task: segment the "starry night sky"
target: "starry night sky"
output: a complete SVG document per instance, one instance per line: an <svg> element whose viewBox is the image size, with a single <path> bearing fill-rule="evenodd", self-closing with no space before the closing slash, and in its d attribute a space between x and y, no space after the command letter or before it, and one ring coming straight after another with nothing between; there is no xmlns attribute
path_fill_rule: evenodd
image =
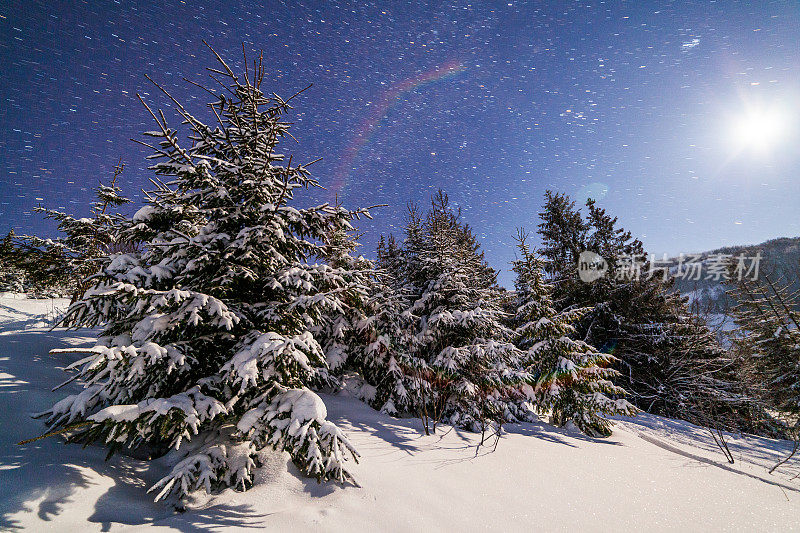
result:
<svg viewBox="0 0 800 533"><path fill-rule="evenodd" d="M85 214L92 189L121 157L127 165L121 186L134 199L147 184L146 149L128 140L154 127L135 93L166 110L166 101L143 76L149 73L203 117L207 96L181 79L203 80L213 59L200 40L205 39L231 63L242 66L242 41L250 54L263 49L267 71L267 89L287 97L313 82L295 105L293 134L301 144L283 148L305 162L322 156L313 173L330 191L317 191L311 200L325 201L335 189L348 207L388 203L365 229L364 253L372 255L379 233L399 230L408 200L423 203L438 188L444 188L478 234L492 266L505 270L513 256L512 236L519 225L534 230L544 191L550 187L577 197L595 196L653 252L676 254L800 234L800 156L794 124L800 113L800 6L795 2L433 2L338 3L316 2L187 2L109 2L0 2L0 232L49 232L53 227L31 209L39 203ZM781 135L758 153L731 142L731 122L753 107L773 110L784 120Z"/></svg>

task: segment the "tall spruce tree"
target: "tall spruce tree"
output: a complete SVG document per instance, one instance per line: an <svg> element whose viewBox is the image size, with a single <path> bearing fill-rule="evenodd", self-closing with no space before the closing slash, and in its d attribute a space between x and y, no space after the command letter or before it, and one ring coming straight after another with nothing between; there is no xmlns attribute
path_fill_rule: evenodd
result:
<svg viewBox="0 0 800 533"><path fill-rule="evenodd" d="M82 391L55 404L47 414L51 428L66 431L70 442L103 442L113 451L124 446L170 446L186 454L170 473L151 488L161 497L220 486L249 487L260 450L268 446L287 451L300 470L319 479L352 480L345 460L357 454L340 429L326 419L325 403L309 388L328 372L323 345L326 320L362 297L362 286L343 274L341 266L322 261L332 253L325 240L367 211L352 211L326 204L305 208L294 206L297 192L317 185L306 165L298 164L277 150L279 142L290 134L283 116L290 108L288 101L262 91L263 66L260 58L249 75L239 76L215 53L225 85L209 106L217 125L204 124L161 87L191 131L186 148L160 112L151 112L159 129L150 133L155 187L147 196L148 203L134 215L123 235L146 244L140 253L115 254L93 278L83 298L70 307L63 322L67 327L102 326L102 336L86 358L73 365L85 385Z"/></svg>
<svg viewBox="0 0 800 533"><path fill-rule="evenodd" d="M434 427L442 419L454 425L482 431L491 425L497 428L505 421L530 418L532 414L525 406L524 386L531 378L521 367L519 359L521 352L511 343L511 331L502 323L505 317L495 274L485 262L472 230L460 221L460 213L451 209L447 195L440 190L432 200L431 207L424 219L411 208L407 222L402 271L408 307L403 315L411 322L411 335L407 358L408 372L412 377L415 407L424 421L431 421Z"/></svg>
<svg viewBox="0 0 800 533"><path fill-rule="evenodd" d="M372 282L375 272L372 262L363 257L353 255L358 246L358 236L349 221L341 220L325 236L320 255L332 269L332 274L341 278L351 290L346 295L348 299L342 302L344 305L327 314L324 321L318 328L325 358L331 370L338 374L347 367L353 350L360 346L356 339L358 326L367 316L367 304L372 291ZM337 200L337 209L341 207Z"/></svg>
<svg viewBox="0 0 800 533"><path fill-rule="evenodd" d="M413 379L410 349L412 334L413 317L408 313L408 304L411 293L406 282L406 254L392 234L387 238L381 236L377 249L377 270L372 301L373 312L367 324L373 332L372 337L378 342L368 345L369 351L363 359L359 372L367 382L375 386L375 398L370 402L376 407L387 413L398 416L418 412L417 405L416 385Z"/></svg>
<svg viewBox="0 0 800 533"><path fill-rule="evenodd" d="M521 229L518 234L518 259L512 263L515 274L515 335L517 346L526 352L524 359L536 381L534 392L537 408L551 414L551 423L561 426L571 422L584 432L593 436L608 436L611 432L610 423L603 415L619 414L632 415L636 409L622 397L625 390L609 381L619 373L610 367L616 359L612 355L600 352L585 342L574 339L575 325L592 308L575 308L558 312L554 307L551 294L551 287L544 279L544 262L528 247L526 234Z"/></svg>
<svg viewBox="0 0 800 533"><path fill-rule="evenodd" d="M356 342L358 353L351 368L364 379L366 385L359 395L375 408L392 415L400 415L414 411L413 383L408 373L409 366L409 320L403 313L404 309L402 297L392 289L383 272L379 270L373 283L371 297L367 303L368 315L356 326L359 337Z"/></svg>
<svg viewBox="0 0 800 533"><path fill-rule="evenodd" d="M376 250L377 256L377 267L383 272L385 281L397 292L401 292L403 280L402 270L403 252L398 244L396 239L392 233L386 239L382 234Z"/></svg>
<svg viewBox="0 0 800 533"><path fill-rule="evenodd" d="M360 386L348 389L373 407L394 415L410 409L406 379L401 369L401 363L404 359L404 352L406 333L402 316L401 301L386 273L376 268L375 264L362 256L353 255L358 246L358 236L349 224L335 229L326 239L323 253L326 260L353 290L345 307L327 315L320 332L327 361L334 374L357 373L360 379L347 384Z"/></svg>
<svg viewBox="0 0 800 533"><path fill-rule="evenodd" d="M97 271L110 254L135 244L128 242L120 242L120 228L123 218L116 210L131 201L122 195L122 191L117 182L124 169L121 160L114 168L113 176L108 184L101 183L94 190L96 199L90 204L90 217L80 217L55 209L36 207L35 211L43 213L46 218L56 221L60 236L53 238L44 238L33 235L11 236L11 246L0 253L19 270L24 272L27 283L35 290L53 289L70 293L73 302L88 288L84 281Z"/></svg>
<svg viewBox="0 0 800 533"><path fill-rule="evenodd" d="M660 345L665 338L664 321L671 308L670 296L657 277L646 279L645 272L639 278L615 275L619 270L621 258L626 257L636 261L643 261L644 252L640 241L633 239L629 233L616 227L617 218L612 218L590 200L587 204L589 213L585 220L572 201L565 195L547 191L539 229L543 244L542 254L546 261L545 270L551 277L554 301L558 311L585 308L590 309L576 325L575 337L597 347L603 352L612 353L620 360L620 375L617 382L630 392L632 400L642 409L652 408L658 395L658 384L654 377L661 373L666 361ZM603 257L608 262L608 274L590 283L583 282L578 275L578 258L582 251L591 251Z"/></svg>
<svg viewBox="0 0 800 533"><path fill-rule="evenodd" d="M25 272L18 267L17 248L14 243L14 233L12 229L0 243L0 292L13 292L18 293L24 291Z"/></svg>
<svg viewBox="0 0 800 533"><path fill-rule="evenodd" d="M748 425L746 403L727 355L704 323L691 317L685 300L672 289L672 280L662 268L648 260L640 241L618 226L617 220L589 199L585 218L567 196L547 191L539 231L542 238L546 270L552 283L555 308L560 311L586 307L590 309L576 325L575 337L617 357L620 374L613 380L626 390L637 407L653 413L681 417L701 423L713 413L724 413L729 424L738 419L737 424ZM591 251L603 257L608 265L608 274L590 283L582 281L578 274L578 258L582 251ZM704 405L706 410L701 417L698 405Z"/></svg>

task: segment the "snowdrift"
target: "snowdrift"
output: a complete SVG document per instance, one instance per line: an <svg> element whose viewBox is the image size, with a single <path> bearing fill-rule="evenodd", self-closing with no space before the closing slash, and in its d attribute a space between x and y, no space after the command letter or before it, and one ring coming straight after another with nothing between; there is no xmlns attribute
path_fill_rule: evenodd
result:
<svg viewBox="0 0 800 533"><path fill-rule="evenodd" d="M152 469L143 461L119 455L105 462L105 451L98 447L65 446L55 437L17 447L16 442L41 434L44 426L30 415L45 409L64 394L50 390L66 378L61 370L80 355L49 355L49 349L90 344L92 332L48 330L65 300L31 300L7 294L0 301L0 530L10 529L74 531L155 529L189 531L231 531L258 528L280 531L382 531L674 530L788 530L797 528L800 503L800 461L792 460L770 476L766 471L791 448L788 442L745 436L729 437L736 463L730 466L716 449L709 432L688 423L646 415L615 419L614 435L607 439L594 439L542 423L510 425L495 449L493 441L478 448L479 435L443 427L434 436L422 436L419 420L398 420L377 412L345 393L323 396L330 419L342 428L361 454L360 463L352 468L361 487L345 486L303 478L284 453L267 453L253 489L243 493L230 490L189 502L186 512L177 513L167 505L154 503L146 491L169 467L170 456L158 460Z"/></svg>

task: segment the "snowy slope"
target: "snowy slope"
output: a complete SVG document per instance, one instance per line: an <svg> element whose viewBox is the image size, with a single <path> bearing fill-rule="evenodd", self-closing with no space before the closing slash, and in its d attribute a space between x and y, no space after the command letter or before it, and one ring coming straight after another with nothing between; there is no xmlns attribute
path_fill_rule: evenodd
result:
<svg viewBox="0 0 800 533"><path fill-rule="evenodd" d="M28 415L44 409L65 393L49 391L65 378L60 369L73 359L48 355L49 348L90 342L90 332L48 331L45 327L63 301L14 299L7 296L0 301L0 529L78 531L138 529L147 526L163 530L199 531L246 530L254 527L283 531L327 530L448 531L501 530L737 530L782 531L800 528L800 478L792 479L800 470L800 461L791 462L771 476L766 470L787 451L789 443L751 437L730 439L736 463L728 466L706 431L683 422L649 416L618 420L611 439L592 439L541 423L510 426L495 451L491 446L476 449L477 435L454 430L434 436L422 437L416 420L398 420L378 413L348 395L324 396L330 418L344 429L363 457L355 469L361 487L318 484L299 475L283 453L268 453L254 489L244 493L229 491L192 502L188 511L178 515L164 505L152 503L145 491L166 467L159 464L148 473L145 463L128 457L115 457L105 463L103 449L62 445L56 437L17 447L17 441L42 433L43 425Z"/></svg>

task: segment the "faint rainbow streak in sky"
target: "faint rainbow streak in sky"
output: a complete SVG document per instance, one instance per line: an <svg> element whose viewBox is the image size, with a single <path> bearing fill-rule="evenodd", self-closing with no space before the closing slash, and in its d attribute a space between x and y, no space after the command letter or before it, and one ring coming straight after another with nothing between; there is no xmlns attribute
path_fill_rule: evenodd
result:
<svg viewBox="0 0 800 533"><path fill-rule="evenodd" d="M345 150L334 175L334 180L330 190L332 196L337 195L347 186L352 168L361 149L369 140L390 108L398 101L402 95L423 85L454 76L467 69L460 61L454 60L416 76L392 85L381 97L377 105L372 108L372 112L364 119L350 143Z"/></svg>

